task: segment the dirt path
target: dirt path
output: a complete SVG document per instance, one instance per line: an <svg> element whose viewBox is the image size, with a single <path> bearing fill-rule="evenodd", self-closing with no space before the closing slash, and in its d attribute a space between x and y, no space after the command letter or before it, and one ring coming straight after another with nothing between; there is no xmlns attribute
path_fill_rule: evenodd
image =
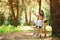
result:
<svg viewBox="0 0 60 40"><path fill-rule="evenodd" d="M46 37L38 38L38 37L33 35L33 33L23 32L19 33L19 32L15 33L12 33L8 34L0 35L0 40L52 40L52 37L48 37L44 38Z"/></svg>

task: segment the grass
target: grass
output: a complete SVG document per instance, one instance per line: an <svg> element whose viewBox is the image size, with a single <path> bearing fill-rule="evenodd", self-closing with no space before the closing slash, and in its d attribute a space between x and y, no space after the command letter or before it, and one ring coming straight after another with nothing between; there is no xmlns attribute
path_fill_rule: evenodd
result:
<svg viewBox="0 0 60 40"><path fill-rule="evenodd" d="M15 32L30 32L34 30L31 26L19 26L15 27L11 25L5 26L7 25L3 25L1 26L0 27L0 34L10 33ZM46 27L47 31L50 31L52 30L51 27L47 27L47 29ZM49 29L50 30L48 30L48 29Z"/></svg>
<svg viewBox="0 0 60 40"><path fill-rule="evenodd" d="M0 26L0 34L8 33L17 32L21 32L23 30L19 30L15 27L10 25L11 26L7 26L4 25Z"/></svg>

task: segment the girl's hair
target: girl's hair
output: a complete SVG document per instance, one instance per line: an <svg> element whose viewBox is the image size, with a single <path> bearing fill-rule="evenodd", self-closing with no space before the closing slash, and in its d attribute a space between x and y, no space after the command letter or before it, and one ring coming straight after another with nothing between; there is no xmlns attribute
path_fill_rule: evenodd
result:
<svg viewBox="0 0 60 40"><path fill-rule="evenodd" d="M40 14L43 18L44 17L44 13L43 10L40 10L39 16ZM41 14L41 12L42 12L42 13Z"/></svg>

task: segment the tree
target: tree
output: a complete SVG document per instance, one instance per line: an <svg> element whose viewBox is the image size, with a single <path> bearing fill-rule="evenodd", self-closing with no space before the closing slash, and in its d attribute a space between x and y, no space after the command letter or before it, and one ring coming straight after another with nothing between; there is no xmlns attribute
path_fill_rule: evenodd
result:
<svg viewBox="0 0 60 40"><path fill-rule="evenodd" d="M26 9L25 11L25 22L27 26L28 24L28 19Z"/></svg>
<svg viewBox="0 0 60 40"><path fill-rule="evenodd" d="M29 16L29 25L31 25L31 11L30 9Z"/></svg>
<svg viewBox="0 0 60 40"><path fill-rule="evenodd" d="M37 1L39 4L39 13L41 9L41 0L37 0Z"/></svg>
<svg viewBox="0 0 60 40"><path fill-rule="evenodd" d="M1 15L0 13L0 25L4 24L5 19L4 14L3 12Z"/></svg>
<svg viewBox="0 0 60 40"><path fill-rule="evenodd" d="M52 35L55 36L60 36L60 0L50 0L50 6L51 16L52 28Z"/></svg>
<svg viewBox="0 0 60 40"><path fill-rule="evenodd" d="M12 19L14 23L14 26L17 26L18 24L18 19L19 9L19 5L18 7L19 0L13 0L9 0L9 4L11 11L12 15ZM14 6L16 9L17 13L14 13ZM15 1L15 3L13 2ZM14 4L13 5L13 3L14 3Z"/></svg>
<svg viewBox="0 0 60 40"><path fill-rule="evenodd" d="M22 0L24 10L25 16L25 24L28 25L29 25L28 20L28 14L27 9L30 4L30 0Z"/></svg>
<svg viewBox="0 0 60 40"><path fill-rule="evenodd" d="M41 5L41 0L37 0L39 4L39 13L40 15ZM38 17L38 19L39 19L39 18Z"/></svg>

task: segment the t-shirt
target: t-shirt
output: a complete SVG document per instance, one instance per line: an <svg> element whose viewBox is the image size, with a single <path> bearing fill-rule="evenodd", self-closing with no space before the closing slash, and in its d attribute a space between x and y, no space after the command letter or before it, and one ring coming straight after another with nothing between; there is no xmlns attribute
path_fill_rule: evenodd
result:
<svg viewBox="0 0 60 40"><path fill-rule="evenodd" d="M36 26L41 26L42 28L42 24L43 20L37 20Z"/></svg>

